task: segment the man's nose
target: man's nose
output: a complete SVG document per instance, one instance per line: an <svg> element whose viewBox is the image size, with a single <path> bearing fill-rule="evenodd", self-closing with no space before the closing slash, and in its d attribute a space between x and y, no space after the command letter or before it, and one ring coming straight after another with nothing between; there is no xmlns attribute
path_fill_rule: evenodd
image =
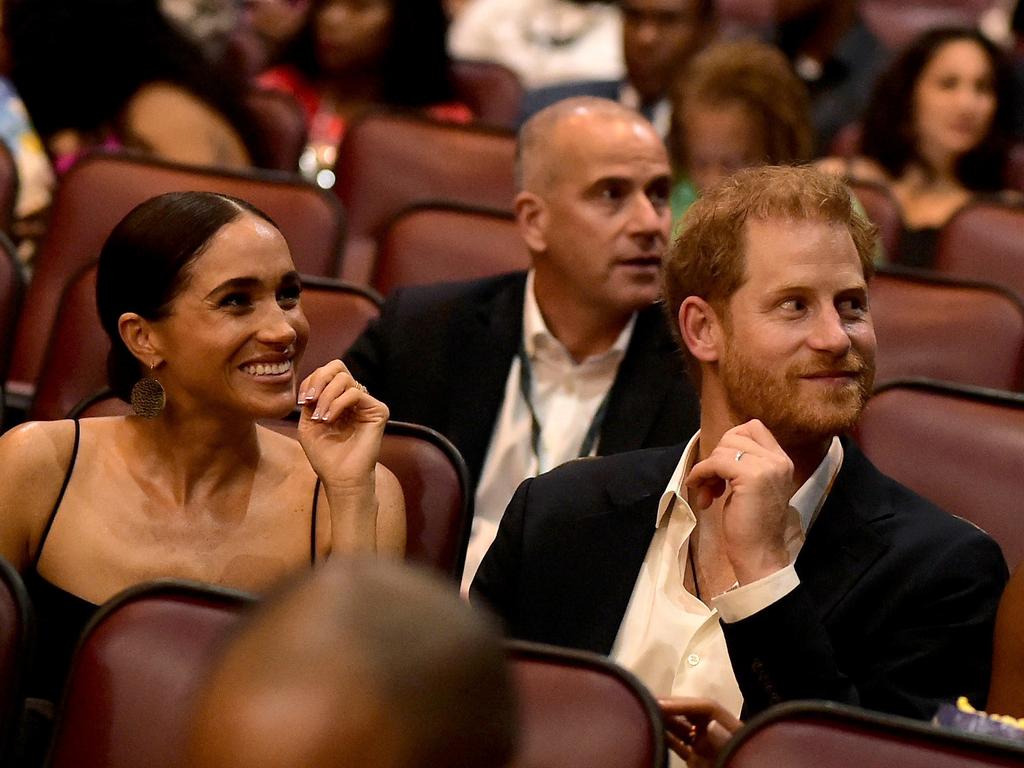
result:
<svg viewBox="0 0 1024 768"><path fill-rule="evenodd" d="M812 348L830 353L839 356L849 351L852 345L848 330L842 318L834 307L829 306L817 315L808 342Z"/></svg>
<svg viewBox="0 0 1024 768"><path fill-rule="evenodd" d="M667 237L671 222L671 214L668 205L653 201L645 194L637 194L631 214L631 221L634 231L647 235L660 234Z"/></svg>

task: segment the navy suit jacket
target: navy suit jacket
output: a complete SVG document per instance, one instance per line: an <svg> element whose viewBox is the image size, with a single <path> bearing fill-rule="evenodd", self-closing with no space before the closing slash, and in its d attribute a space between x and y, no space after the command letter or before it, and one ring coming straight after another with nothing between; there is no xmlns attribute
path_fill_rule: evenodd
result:
<svg viewBox="0 0 1024 768"><path fill-rule="evenodd" d="M520 347L526 273L520 272L476 281L412 287L394 291L386 302L380 318L369 326L344 358L354 376L389 407L392 418L427 425L448 437L464 456L475 487L502 403L509 369ZM681 357L659 307L653 305L639 312L630 343L612 388L597 447L599 455L678 443L694 431L698 424L698 400L685 375Z"/></svg>
<svg viewBox="0 0 1024 768"><path fill-rule="evenodd" d="M723 626L733 668L744 697L744 716L748 717L776 702L797 699L827 699L910 717L931 718L939 703L964 695L980 705L987 698L995 612L1008 572L997 543L976 527L946 513L878 471L851 442L844 440L844 463L795 563L801 584L788 595L747 619ZM484 559L472 587L471 599L487 601L505 620L511 636L606 654L610 653L655 528L657 505L683 450L677 446L572 462L521 485L502 519L497 538Z"/></svg>

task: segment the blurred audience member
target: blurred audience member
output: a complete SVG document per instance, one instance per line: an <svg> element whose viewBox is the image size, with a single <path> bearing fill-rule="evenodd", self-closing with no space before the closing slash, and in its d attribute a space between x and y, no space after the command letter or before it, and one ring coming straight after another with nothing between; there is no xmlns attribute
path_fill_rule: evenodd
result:
<svg viewBox="0 0 1024 768"><path fill-rule="evenodd" d="M694 54L711 40L716 26L713 0L622 0L623 28L621 43L626 69L625 79L578 81L555 85L528 93L524 100L523 113L526 118L543 108L563 98L586 95L612 99L643 114L663 138L669 133L671 118L670 92L676 78Z"/></svg>
<svg viewBox="0 0 1024 768"><path fill-rule="evenodd" d="M306 110L310 126L310 144L300 163L304 173L314 179L319 171L332 168L347 123L369 108L383 105L422 109L434 118L466 123L473 118L469 108L456 101L445 40L446 21L440 0L314 0L305 26L282 60L286 62L259 77L262 86L284 90L294 95ZM324 174L317 179L322 186L332 186L333 175Z"/></svg>
<svg viewBox="0 0 1024 768"><path fill-rule="evenodd" d="M999 50L973 29L946 28L929 31L904 50L880 78L864 118L859 157L849 160L829 158L820 162L821 169L854 177L889 184L902 210L904 228L897 261L910 266L927 267L933 262L940 228L973 197L980 194L994 195L1003 189L1013 100L1008 72Z"/></svg>
<svg viewBox="0 0 1024 768"><path fill-rule="evenodd" d="M528 89L566 81L621 78L624 68L620 43L622 18L616 2L605 0L461 0L465 5L454 19L449 36L449 44L453 55L461 59L478 59L496 61L513 70Z"/></svg>
<svg viewBox="0 0 1024 768"><path fill-rule="evenodd" d="M260 43L264 66L277 62L300 32L307 22L312 0L243 0L243 26L257 36Z"/></svg>
<svg viewBox="0 0 1024 768"><path fill-rule="evenodd" d="M100 319L112 343L108 364L110 384L119 397L131 402L134 416L26 423L0 437L0 554L22 571L39 620L38 644L30 695L53 701L58 697L74 644L96 607L124 588L156 577L181 577L261 592L284 575L336 553L360 551L402 552L405 543L402 493L394 476L376 463L388 410L356 383L339 360L319 368L299 385L295 370L310 329L300 306L300 283L284 238L266 216L242 201L211 193L185 192L158 196L133 209L112 232L98 257L97 296ZM256 424L257 419L280 418L291 412L297 401L302 407L297 442Z"/></svg>
<svg viewBox="0 0 1024 768"><path fill-rule="evenodd" d="M511 763L517 740L517 712L512 684L496 623L461 601L448 584L431 575L394 564L353 559L332 562L279 591L250 615L224 648L197 700L188 765L200 768L500 768Z"/></svg>
<svg viewBox="0 0 1024 768"><path fill-rule="evenodd" d="M14 217L12 236L17 247L17 252L24 268L30 270L36 244L45 231L45 215L49 207L55 182L54 173L41 139L34 128L24 105L10 80L0 76L0 138L10 152L16 168L18 189L13 211Z"/></svg>
<svg viewBox="0 0 1024 768"><path fill-rule="evenodd" d="M673 121L669 144L677 178L672 195L672 208L674 220L682 215L700 192L741 168L763 164L788 164L809 160L813 150L813 131L810 120L807 90L781 52L772 46L754 41L742 41L716 44L697 55L678 79L673 98Z"/></svg>
<svg viewBox="0 0 1024 768"><path fill-rule="evenodd" d="M241 21L237 0L159 0L159 8L166 18L202 49L207 61L220 63L225 53L229 42L238 29Z"/></svg>
<svg viewBox="0 0 1024 768"><path fill-rule="evenodd" d="M816 136L816 154L830 145L836 133L851 121L851 117L862 113L868 102L873 84L892 55L860 16L860 0L778 0L774 4L776 19L774 41L794 65L795 70L808 87L811 100L811 114Z"/></svg>
<svg viewBox="0 0 1024 768"><path fill-rule="evenodd" d="M59 171L65 171L80 152L98 146L127 146L175 161L237 168L263 162L263 150L239 96L244 88L206 59L201 49L162 16L157 0L7 0L4 25L12 60L12 77Z"/></svg>
<svg viewBox="0 0 1024 768"><path fill-rule="evenodd" d="M387 300L380 320L371 325L345 357L354 375L388 403L395 418L426 424L449 437L466 459L475 491L475 511L462 584L467 587L495 533L503 511L520 481L577 457L675 443L697 424L695 394L682 376L680 362L658 308L659 270L670 232L670 170L664 146L652 126L637 113L609 100L584 97L559 102L534 116L519 132L516 209L520 232L532 257L532 270L476 281L396 290Z"/></svg>

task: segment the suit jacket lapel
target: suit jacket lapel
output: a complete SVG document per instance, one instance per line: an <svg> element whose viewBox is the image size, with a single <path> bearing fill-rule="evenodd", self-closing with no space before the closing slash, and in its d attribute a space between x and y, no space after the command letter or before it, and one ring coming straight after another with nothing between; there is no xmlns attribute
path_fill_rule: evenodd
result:
<svg viewBox="0 0 1024 768"><path fill-rule="evenodd" d="M602 429L598 449L600 456L642 448L655 420L662 410L660 406L675 380L682 375L679 362L678 352L665 327L660 308L652 306L640 312L625 356L621 364L611 391L608 409ZM681 434L680 439L689 437Z"/></svg>
<svg viewBox="0 0 1024 768"><path fill-rule="evenodd" d="M453 315L450 339L448 369L452 373L447 434L464 455L474 486L478 480L495 422L502 402L510 364L518 350L522 333L522 319L525 284L525 272L500 284L497 291L476 304L466 307Z"/></svg>
<svg viewBox="0 0 1024 768"><path fill-rule="evenodd" d="M557 620L562 637L554 638L554 642L590 650L606 655L610 653L633 591L635 582L654 532L659 490L628 503L615 504L609 512L573 521L572 548L580 553L567 552L566 562L577 566L574 570L566 572L564 581L555 589L564 596L557 601L562 615Z"/></svg>
<svg viewBox="0 0 1024 768"><path fill-rule="evenodd" d="M843 465L830 493L810 530L796 563L796 569L801 581L810 592L823 620L827 620L829 615L889 546L873 529L873 522L892 516L892 509L880 498L878 481L880 474L852 442L843 439L844 454Z"/></svg>

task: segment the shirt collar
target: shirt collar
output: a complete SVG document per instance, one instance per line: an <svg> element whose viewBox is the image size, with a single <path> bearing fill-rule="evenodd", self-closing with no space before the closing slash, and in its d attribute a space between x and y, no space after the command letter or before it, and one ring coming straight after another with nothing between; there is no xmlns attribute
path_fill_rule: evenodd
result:
<svg viewBox="0 0 1024 768"><path fill-rule="evenodd" d="M802 530L806 534L821 508L841 468L844 454L841 442L838 437L834 437L825 456L814 472L791 498L790 505L797 510ZM676 498L686 503L687 495L684 480L697 459L700 431L698 430L688 443L659 501L656 528L661 526L667 513Z"/></svg>
<svg viewBox="0 0 1024 768"><path fill-rule="evenodd" d="M555 347L561 350L568 359L572 359L570 354L563 345L550 331L543 317L536 300L534 288L535 272L532 268L527 275L524 299L523 320L523 343L527 355L532 361L536 358L538 346ZM604 352L586 359L584 363L612 356L620 357L624 356L629 344L638 314L635 311L610 348Z"/></svg>

